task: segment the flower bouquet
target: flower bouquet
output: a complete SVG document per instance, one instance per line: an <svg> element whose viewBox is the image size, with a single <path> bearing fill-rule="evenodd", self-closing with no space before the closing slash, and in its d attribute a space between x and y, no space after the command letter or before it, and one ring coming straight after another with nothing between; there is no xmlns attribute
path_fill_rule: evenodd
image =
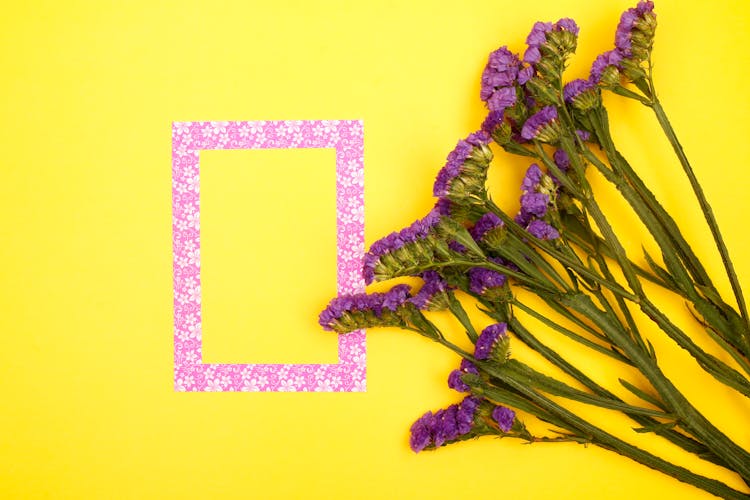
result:
<svg viewBox="0 0 750 500"><path fill-rule="evenodd" d="M319 317L322 328L342 334L383 325L415 332L456 352L461 364L448 377L448 386L465 395L460 402L419 418L411 427L410 447L416 452L486 435L519 439L531 443L573 442L603 447L725 499L749 497L747 493L679 466L612 433L575 412L581 403L628 416L637 433L657 436L706 461L735 472L747 485L750 480L750 452L728 437L702 414L666 375L649 337L662 334L688 353L705 373L745 397L750 397L750 319L739 281L712 211L656 94L651 57L656 25L653 2L644 1L623 13L615 34L615 48L596 57L588 78L564 82L563 73L577 46L578 25L571 19L535 23L526 41L528 47L522 57L503 46L490 54L482 76L480 96L489 111L479 130L458 142L434 181L435 206L424 218L375 242L364 257L363 272L366 284L411 276L422 285L415 291L401 282L385 292L335 297ZM734 297L725 301L673 218L615 145L602 93L615 93L652 110L686 173L721 257ZM591 177L596 175L615 188L648 233L647 242L659 250L629 255L592 186ZM530 164L520 187L520 210L512 216L497 205L487 187L487 174L497 151L528 158ZM576 364L547 339L560 334L623 370L617 391L598 382L589 364ZM722 355L704 349L654 301L657 294L686 304L696 323ZM449 311L467 337L462 343L440 329L430 317L433 311ZM521 342L543 358L551 369L545 373L509 353L514 342ZM493 323L481 329L465 307L472 301ZM539 434L527 420L542 421L549 430Z"/></svg>

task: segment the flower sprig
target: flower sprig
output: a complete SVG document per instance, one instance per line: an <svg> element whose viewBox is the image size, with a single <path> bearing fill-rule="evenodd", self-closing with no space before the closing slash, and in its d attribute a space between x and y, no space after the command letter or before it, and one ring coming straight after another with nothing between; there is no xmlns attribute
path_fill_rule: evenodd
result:
<svg viewBox="0 0 750 500"><path fill-rule="evenodd" d="M394 326L421 334L455 352L462 362L448 377L448 386L464 395L463 401L420 417L411 428L410 446L417 452L489 434L534 443L571 441L604 447L723 498L747 498L747 493L687 470L615 436L575 413L566 402L582 403L626 415L638 425L637 432L656 435L705 460L734 471L747 483L750 479L750 453L710 422L663 372L648 336L660 331L692 355L704 372L746 397L750 397L750 324L741 288L712 212L656 96L650 59L657 24L653 1L642 1L622 15L615 34L615 47L594 59L588 79L564 80L564 71L577 46L578 26L569 18L534 24L522 58L504 46L491 53L482 75L480 97L489 111L479 130L458 142L434 180L435 207L422 219L375 242L364 257L363 273L366 283L408 276L423 280L416 294L407 285L396 285L387 292L338 297L319 315L322 327L342 334L363 328ZM737 308L724 300L675 221L615 146L601 92L613 92L652 107L687 174L706 217L732 287ZM642 266L628 254L586 175L592 168L615 187L643 223L659 250L657 257L644 252ZM519 189L520 210L513 216L493 203L485 181L493 162L492 142L509 153L533 159ZM537 335L563 335L586 349L640 375L637 381L623 374L620 383L636 402L626 401L596 381L588 366L577 366ZM652 297L654 285L682 299L710 339L730 356L730 363L709 353L657 306ZM515 340L525 344L583 388L537 370L510 354ZM434 310L448 310L461 325L474 350L459 347L428 318ZM479 332L457 296L470 297L494 323ZM523 422L530 417L554 426L552 435L534 435ZM544 311L530 305L525 298L530 292L546 306ZM533 334L529 319L543 323L545 331Z"/></svg>

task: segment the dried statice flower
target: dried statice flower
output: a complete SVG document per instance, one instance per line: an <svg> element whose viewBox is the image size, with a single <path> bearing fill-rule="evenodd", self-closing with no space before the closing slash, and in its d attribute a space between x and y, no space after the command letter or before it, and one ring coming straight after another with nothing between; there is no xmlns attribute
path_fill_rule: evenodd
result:
<svg viewBox="0 0 750 500"><path fill-rule="evenodd" d="M515 411L509 408L502 406L496 406L493 410L491 415L493 419L497 424L501 431L506 433L510 431L515 421Z"/></svg>
<svg viewBox="0 0 750 500"><path fill-rule="evenodd" d="M462 380L462 376L467 373L475 375L479 373L477 367L471 362L466 359L462 359L460 367L454 370L449 374L448 381L448 386L452 389L466 393L470 392L470 387Z"/></svg>
<svg viewBox="0 0 750 500"><path fill-rule="evenodd" d="M486 173L493 154L488 146L491 138L485 131L479 131L471 134L465 139L458 142L457 146L451 151L443 168L439 171L433 186L433 196L438 197L445 197L457 203L464 203L471 199L481 199L485 189Z"/></svg>
<svg viewBox="0 0 750 500"><path fill-rule="evenodd" d="M538 219L530 222L526 228L529 233L535 237L540 239L547 240L552 240L560 237L559 231L546 222L540 219Z"/></svg>
<svg viewBox="0 0 750 500"><path fill-rule="evenodd" d="M399 309L410 299L410 286L401 284L395 286L385 293L360 294L346 295L332 299L326 308L319 314L319 323L325 330L346 333L356 330L376 326L396 326L403 325L404 321L398 313Z"/></svg>
<svg viewBox="0 0 750 500"><path fill-rule="evenodd" d="M589 79L594 84L602 83L606 85L611 85L619 82L619 72L620 64L623 58L621 54L616 48L598 55L591 67Z"/></svg>
<svg viewBox="0 0 750 500"><path fill-rule="evenodd" d="M470 281L469 288L471 292L481 295L491 300L500 299L506 295L503 289L507 281L507 277L499 272L482 267L474 267L469 270L469 277Z"/></svg>
<svg viewBox="0 0 750 500"><path fill-rule="evenodd" d="M557 109L553 106L546 106L526 120L521 131L521 136L527 140L536 140L543 142L551 143L557 140L560 135L560 126L558 120Z"/></svg>
<svg viewBox="0 0 750 500"><path fill-rule="evenodd" d="M422 273L423 285L417 293L409 300L413 304L420 310L425 310L434 311L447 309L449 304L447 295L448 285L442 277L436 271L430 270Z"/></svg>
<svg viewBox="0 0 750 500"><path fill-rule="evenodd" d="M476 342L474 356L478 360L485 360L492 359L502 363L507 359L509 340L507 333L507 325L504 323L497 323L489 326L484 329L479 336Z"/></svg>
<svg viewBox="0 0 750 500"><path fill-rule="evenodd" d="M433 209L423 218L416 221L406 228L400 231L392 233L372 244L369 250L364 257L363 274L366 284L370 284L376 279L388 278L397 274L402 269L415 264L424 258L429 257L430 245L424 242L439 223L442 216L437 209Z"/></svg>
<svg viewBox="0 0 750 500"><path fill-rule="evenodd" d="M410 432L410 447L416 453L428 448L436 448L470 434L473 429L477 410L481 402L477 397L467 396L461 403L451 405L447 408L439 410L433 414L430 410L411 425Z"/></svg>

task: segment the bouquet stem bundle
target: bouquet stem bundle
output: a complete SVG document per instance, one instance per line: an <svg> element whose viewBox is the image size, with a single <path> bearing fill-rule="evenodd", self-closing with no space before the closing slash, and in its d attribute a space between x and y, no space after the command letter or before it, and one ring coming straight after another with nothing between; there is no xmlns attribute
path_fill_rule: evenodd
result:
<svg viewBox="0 0 750 500"><path fill-rule="evenodd" d="M423 335L457 353L462 364L449 375L449 386L465 395L461 402L423 416L412 425L410 445L417 452L484 435L515 438L530 442L575 442L600 446L723 498L748 498L748 494L677 465L621 439L575 413L565 402L583 403L626 415L638 425L636 432L656 435L705 460L734 472L750 485L750 453L723 433L692 404L663 371L646 333L661 332L689 354L706 373L744 397L750 397L750 320L741 287L713 213L658 98L653 81L651 55L656 25L652 2L644 1L622 14L615 38L615 48L596 57L588 79L563 82L563 72L577 45L578 26L570 19L534 24L523 58L502 46L490 55L482 76L481 97L489 111L481 129L458 142L432 187L438 203L423 219L374 243L364 258L363 270L366 283L409 276L424 282L416 293L402 283L385 292L336 297L319 316L322 327L343 334L363 328L394 326ZM615 146L601 93L613 92L650 108L673 147L704 214L733 291L733 303L725 301L675 221ZM643 250L643 263L637 263L628 254L586 176L592 169L618 190L658 247L658 258ZM532 333L529 319L543 323L545 335L559 334L622 366L626 373L639 372L638 381L618 380L633 402L624 400ZM533 160L522 182L520 211L512 217L493 202L485 181L494 156L491 146ZM721 359L700 346L653 301L654 291L660 288L686 304L699 326L726 356ZM509 354L511 334L577 383L578 387L537 370ZM430 311L449 310L461 325L474 349L467 350L448 339L429 317ZM458 298L457 294L471 297L494 323L479 332ZM534 417L554 427L551 435L536 435L525 426L521 416ZM527 296L535 296L547 309L530 305Z"/></svg>

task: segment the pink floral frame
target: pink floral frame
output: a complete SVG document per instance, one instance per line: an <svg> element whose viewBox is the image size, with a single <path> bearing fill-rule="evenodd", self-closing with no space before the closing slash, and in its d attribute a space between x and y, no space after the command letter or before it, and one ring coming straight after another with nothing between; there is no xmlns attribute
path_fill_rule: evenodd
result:
<svg viewBox="0 0 750 500"><path fill-rule="evenodd" d="M339 294L361 292L364 288L361 265L364 248L363 145L363 123L353 121L328 121L174 122L172 126L174 298L174 386L176 391L199 392L231 391L298 392L365 392L366 368L365 332L361 331L338 337L338 364L232 364L202 363L199 197L199 158L201 150L319 148L334 148L336 152L337 270L337 287Z"/></svg>

